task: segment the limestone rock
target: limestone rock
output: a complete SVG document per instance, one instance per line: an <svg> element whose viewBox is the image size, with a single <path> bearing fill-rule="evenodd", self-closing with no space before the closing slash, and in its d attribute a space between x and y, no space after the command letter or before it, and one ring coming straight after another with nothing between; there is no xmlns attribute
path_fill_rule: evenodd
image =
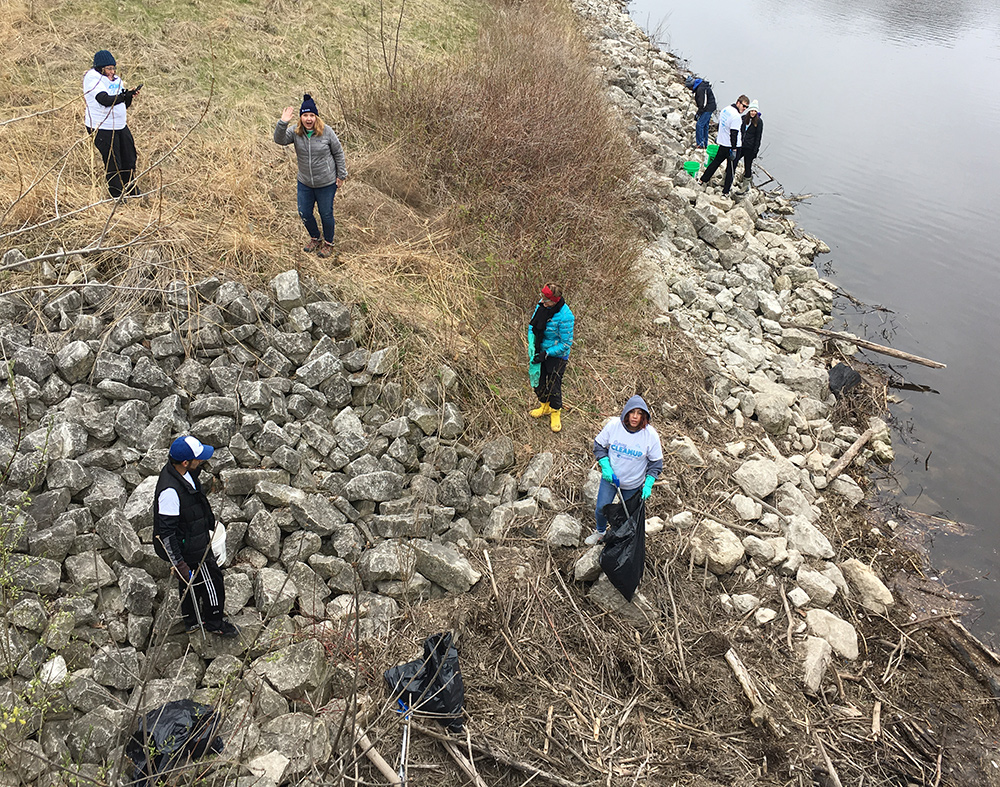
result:
<svg viewBox="0 0 1000 787"><path fill-rule="evenodd" d="M744 548L739 538L728 527L709 519L704 519L699 525L695 534L691 539L691 547L695 563L699 565L707 564L709 570L718 575L729 574L744 558Z"/></svg>
<svg viewBox="0 0 1000 787"><path fill-rule="evenodd" d="M752 459L745 462L733 474L734 479L747 495L755 496L759 498L765 498L774 492L778 485L778 477L776 465L773 461L765 459Z"/></svg>
<svg viewBox="0 0 1000 787"><path fill-rule="evenodd" d="M568 514L558 514L553 518L546 535L547 542L553 546L574 547L579 545L583 527L579 520Z"/></svg>
<svg viewBox="0 0 1000 787"><path fill-rule="evenodd" d="M862 605L875 613L884 615L894 604L893 596L889 590L870 567L856 559L852 558L839 564L840 568L847 580L851 589L857 594Z"/></svg>
<svg viewBox="0 0 1000 787"><path fill-rule="evenodd" d="M818 609L811 609L806 614L806 623L813 635L826 640L837 654L850 660L856 659L859 654L857 632L852 625L826 610Z"/></svg>

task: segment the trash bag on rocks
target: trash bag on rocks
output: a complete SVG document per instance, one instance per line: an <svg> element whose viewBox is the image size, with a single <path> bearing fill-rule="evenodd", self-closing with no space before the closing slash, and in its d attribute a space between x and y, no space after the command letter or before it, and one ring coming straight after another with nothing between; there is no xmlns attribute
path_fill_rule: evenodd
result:
<svg viewBox="0 0 1000 787"><path fill-rule="evenodd" d="M149 712L139 720L138 727L126 745L126 755L134 762L135 768L130 785L153 785L158 776L164 775L181 766L186 762L203 756L208 753L218 753L224 749L223 739L216 734L221 720L212 707L188 699L169 702Z"/></svg>
<svg viewBox="0 0 1000 787"><path fill-rule="evenodd" d="M613 503L604 507L603 511L608 520L608 527L604 542L604 548L600 557L600 565L610 581L627 601L631 601L640 583L644 572L645 558L645 502L638 490L625 504Z"/></svg>
<svg viewBox="0 0 1000 787"><path fill-rule="evenodd" d="M842 392L849 391L858 385L862 380L861 375L851 367L841 362L830 369L828 376L829 380L829 388L835 395L840 396Z"/></svg>
<svg viewBox="0 0 1000 787"><path fill-rule="evenodd" d="M463 727L464 686L456 649L453 645L451 633L434 634L425 640L423 657L389 669L384 676L391 698L404 702L409 710L433 716L451 732L460 732Z"/></svg>

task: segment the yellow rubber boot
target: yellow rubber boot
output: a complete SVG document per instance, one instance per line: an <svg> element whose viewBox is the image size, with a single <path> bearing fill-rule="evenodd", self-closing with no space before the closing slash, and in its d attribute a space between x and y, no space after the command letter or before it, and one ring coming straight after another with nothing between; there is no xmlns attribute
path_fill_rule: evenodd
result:
<svg viewBox="0 0 1000 787"><path fill-rule="evenodd" d="M561 410L550 410L550 427L553 432L559 432L561 429Z"/></svg>
<svg viewBox="0 0 1000 787"><path fill-rule="evenodd" d="M552 408L550 407L548 403L541 403L539 407L535 409L530 411L530 416L535 418L539 418L545 415L547 415L553 412Z"/></svg>

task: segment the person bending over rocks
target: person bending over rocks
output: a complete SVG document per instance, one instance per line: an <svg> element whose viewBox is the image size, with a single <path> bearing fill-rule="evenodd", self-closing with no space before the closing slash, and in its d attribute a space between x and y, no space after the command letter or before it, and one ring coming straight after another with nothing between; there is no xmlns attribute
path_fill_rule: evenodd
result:
<svg viewBox="0 0 1000 787"><path fill-rule="evenodd" d="M177 437L171 445L167 462L161 471L155 490L153 509L154 548L160 557L169 561L178 580L182 614L188 633L198 630L200 620L206 631L229 637L238 636L239 630L224 617L225 588L222 574L211 546L215 518L199 478L205 463L214 454L214 449L191 436Z"/></svg>
<svg viewBox="0 0 1000 787"><path fill-rule="evenodd" d="M541 405L528 413L536 419L549 414L551 431L557 432L561 431L562 382L573 342L575 318L562 296L562 289L555 281L543 285L539 301L530 320L528 329L529 379Z"/></svg>
<svg viewBox="0 0 1000 787"><path fill-rule="evenodd" d="M696 128L695 135L696 139L695 146L703 150L707 147L709 135L709 125L712 115L717 107L716 99L710 83L702 78L691 75L686 79L685 86L694 92L696 103Z"/></svg>
<svg viewBox="0 0 1000 787"><path fill-rule="evenodd" d="M749 105L749 100L745 95L741 95L734 104L726 107L720 114L717 141L719 148L718 153L700 178L701 183L708 184L715 172L724 160L727 164L722 195L728 196L733 182L741 144L740 132L741 126L741 115Z"/></svg>
<svg viewBox="0 0 1000 787"><path fill-rule="evenodd" d="M637 494L644 500L650 497L653 485L663 468L663 455L661 442L657 431L650 424L649 408L641 396L636 395L627 400L620 417L610 419L595 439L593 449L601 469L602 476L597 496L595 515L596 529L584 542L591 546L602 542L607 530L608 520L604 513L605 506L613 503L620 488L627 510Z"/></svg>
<svg viewBox="0 0 1000 787"><path fill-rule="evenodd" d="M294 145L298 166L297 189L297 207L299 215L310 237L303 250L308 253L317 252L318 257L327 258L332 254L335 226L333 203L338 188L342 186L348 175L343 148L337 134L320 119L316 104L310 94L305 94L299 110L299 120L293 129L288 126L295 112L291 106L285 108L274 130L274 142L280 145ZM318 207L323 230L322 240L314 213L314 206Z"/></svg>

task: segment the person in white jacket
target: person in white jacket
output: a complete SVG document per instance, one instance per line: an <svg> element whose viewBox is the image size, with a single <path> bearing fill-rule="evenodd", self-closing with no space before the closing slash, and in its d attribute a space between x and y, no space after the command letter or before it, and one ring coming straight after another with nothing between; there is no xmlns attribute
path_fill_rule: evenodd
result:
<svg viewBox="0 0 1000 787"><path fill-rule="evenodd" d="M116 60L109 50L100 50L95 54L92 67L83 76L83 94L85 102L85 126L88 133L93 135L95 146L101 154L105 167L107 183L111 196L117 199L135 193L134 176L137 156L133 137L127 125L127 110L141 90L141 85L133 89L126 89L123 80L118 76Z"/></svg>
<svg viewBox="0 0 1000 787"><path fill-rule="evenodd" d="M734 179L736 166L740 157L741 139L742 115L750 104L747 96L741 95L734 104L726 107L720 114L717 141L719 148L717 154L700 178L701 183L708 184L715 172L725 159L726 169L723 188L723 196L728 196Z"/></svg>
<svg viewBox="0 0 1000 787"><path fill-rule="evenodd" d="M649 408L641 396L636 395L627 400L620 417L610 419L595 439L593 449L601 469L602 477L598 491L595 515L596 529L585 541L586 545L596 545L605 538L608 522L603 508L615 501L619 488L627 506L639 494L644 501L650 497L653 485L663 468L663 455L661 442L657 431L650 424Z"/></svg>

